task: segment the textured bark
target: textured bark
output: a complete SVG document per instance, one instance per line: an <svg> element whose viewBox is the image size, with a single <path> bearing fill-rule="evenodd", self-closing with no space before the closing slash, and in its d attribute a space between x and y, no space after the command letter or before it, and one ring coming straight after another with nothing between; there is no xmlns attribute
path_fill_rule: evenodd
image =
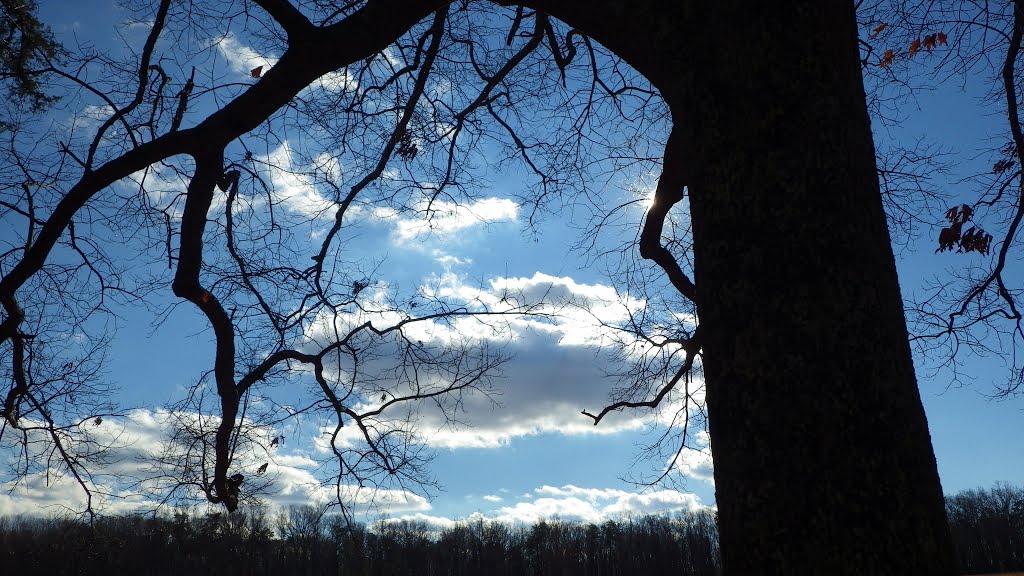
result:
<svg viewBox="0 0 1024 576"><path fill-rule="evenodd" d="M623 56L662 90L681 134L685 166L665 167L682 175L678 184L688 186L694 239L695 270L724 569L727 574L953 574L955 569L935 459L914 373L894 261L875 170L872 138L858 59L855 15L851 2L754 2L720 1L693 3L634 2L607 24L597 5L616 12L615 3L590 3L582 17L566 2L550 8L572 25L579 26ZM637 29L648 30L643 40L629 41Z"/></svg>
<svg viewBox="0 0 1024 576"><path fill-rule="evenodd" d="M673 104L691 144L690 196L700 320L704 335L704 364L724 563L727 573L912 574L953 574L955 566L929 432L914 373L894 260L878 187L869 122L858 64L854 12L848 3L773 2L761 9L710 2L701 37L689 39L696 90L681 90Z"/></svg>

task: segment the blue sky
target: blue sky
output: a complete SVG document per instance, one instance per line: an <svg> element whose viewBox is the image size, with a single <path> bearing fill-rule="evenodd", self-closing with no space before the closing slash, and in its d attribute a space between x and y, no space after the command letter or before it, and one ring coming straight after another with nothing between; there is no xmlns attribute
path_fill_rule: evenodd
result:
<svg viewBox="0 0 1024 576"><path fill-rule="evenodd" d="M505 351L514 355L494 382L494 401L477 395L465 399L464 425L452 431L436 413L426 408L418 416L420 433L436 456L429 469L442 489L430 492L431 499L398 489L376 494L375 507L368 508L369 494L356 497L364 514L419 518L442 524L474 514L489 518L530 522L545 516L594 521L622 515L682 511L715 504L710 457L699 433L693 450L686 450L675 485L645 488L627 480L658 472L665 461L639 459L642 447L663 429L667 414L624 413L613 415L596 428L580 411L601 409L615 383L603 375L621 368L594 320L621 322L626 307L643 305L594 266L590 255L574 249L586 224L586 211L567 207L530 228L526 208L516 201L524 183L515 172L491 174L485 189L460 205L441 206L442 215L428 223L415 214L366 206L353 237L367 256L365 263L372 290L432 290L451 298L482 298L495 302L510 288L559 313L555 318L514 318L502 327ZM163 432L164 404L178 399L211 362L211 335L201 317L189 305L179 306L168 288L157 294L153 308L117 307L116 332L105 375L121 388L116 400L133 409L125 419L110 419L95 432L132 439L119 466L131 468L147 449L156 449ZM1019 447L1022 400L990 401L988 380L1000 377L998 357L969 364L975 385L949 388L946 373L921 370L919 378L944 488L949 493L1003 481L1019 483L1024 473ZM907 118L884 136L899 140L923 137L957 153L966 161L948 176L930 182L955 194L971 190L958 179L986 166L974 151L1000 130L999 119L976 101L984 86L970 82L966 96L952 86L924 93L900 108ZM323 475L323 420L303 419L267 433L286 437L270 458L271 506L323 502L328 494L316 484ZM78 40L105 50L119 44L113 25L126 21L125 13L104 2L47 2L41 13L62 41ZM62 478L32 476L0 493L0 514L54 509L55 505L77 506L82 495ZM905 295L918 292L927 276L944 274L942 268L980 255L933 255L935 230L922 230L923 237L900 245L897 255ZM601 201L611 205L641 199L623 213L622 226L602 242L614 243L635 235L651 180L648 174L623 174L600 187ZM274 54L260 54L236 36L225 36L215 52L223 74L246 83L251 67L274 65ZM267 171L284 209L299 213L316 209L324 202L323 191L284 172ZM108 511L125 510L152 502L154 494L108 480L106 487L121 497L104 501ZM301 144L284 140L258 154L269 165L301 169L290 151ZM89 115L102 115L102 110L62 110L87 127ZM118 28L129 43L141 44L140 26ZM590 315L560 304L570 301L590 306ZM291 392L278 388L272 397L286 403ZM154 329L155 311L163 323Z"/></svg>

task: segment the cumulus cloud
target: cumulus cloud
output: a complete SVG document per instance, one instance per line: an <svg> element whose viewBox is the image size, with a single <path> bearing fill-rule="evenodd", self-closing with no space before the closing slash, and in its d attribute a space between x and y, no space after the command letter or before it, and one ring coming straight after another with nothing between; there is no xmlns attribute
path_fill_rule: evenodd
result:
<svg viewBox="0 0 1024 576"><path fill-rule="evenodd" d="M179 470L160 466L158 458L175 422L196 422L198 415L190 413L172 413L166 410L139 410L130 411L124 418L105 417L99 425L89 421L81 427L80 441L111 446L105 458L108 464L89 467L90 474L84 477L93 495L92 507L98 512L109 514L157 509ZM381 510L391 513L425 512L432 509L426 497L405 490L365 487L352 484L325 485L319 475L321 463L311 458L298 448L287 451L281 448L261 457L252 453L237 453L231 471L240 471L254 484L263 485L259 496L273 509L286 508L291 505L320 504L336 501L339 489L342 499L357 512ZM50 470L15 478L9 474L0 483L0 515L60 513L66 511L80 512L85 510L87 495L70 474ZM7 454L6 463L10 466L18 456ZM207 417L207 426L216 426L217 418ZM257 471L264 462L267 466L262 473ZM68 448L74 448L70 440L66 440Z"/></svg>
<svg viewBox="0 0 1024 576"><path fill-rule="evenodd" d="M406 335L425 346L448 350L468 338L500 347L512 358L501 366L490 396L478 393L461 398L460 427L449 426L449 413L427 406L418 409L415 422L420 438L434 448L493 448L504 446L517 437L549 433L568 435L615 434L669 422L682 403L674 397L669 399L665 414L644 411L612 413L596 427L590 418L581 414L581 410L598 411L609 402L609 394L616 382L607 375L620 370L623 357L619 332L609 327L626 320L631 312L641 309L646 303L605 285L580 283L570 278L537 273L528 278L496 278L481 286L470 286L451 270L434 278L421 292L426 296L488 310L517 310L528 306L537 314L504 316L493 322L470 317L446 321L426 321L409 328ZM396 322L404 316L394 311L368 312L374 306L364 305L359 311L326 321L309 332L311 341L321 342L332 336L338 323L354 326L369 321L379 328ZM357 427L345 427L339 438L348 447L361 441ZM357 408L365 410L379 406L380 389ZM452 256L443 262L450 267L458 262Z"/></svg>
<svg viewBox="0 0 1024 576"><path fill-rule="evenodd" d="M449 449L464 444L478 447L502 445L517 436L552 432L563 434L610 434L639 429L651 424L668 425L685 406L682 394L671 394L660 411L612 413L597 426L580 412L584 409L594 412L609 403L609 393L617 383L608 375L622 372L622 363L649 358L651 353L614 326L621 325L646 306L646 302L607 285L580 283L569 277L559 277L537 272L531 277L494 278L482 287L469 286L456 274L449 272L436 283L436 296L450 300L481 303L491 309L516 306L532 307L541 316L520 316L508 322L506 332L493 336L508 338L507 350L514 358L503 367L502 377L496 382L498 408L490 410L470 399L467 420L472 426L459 430L441 429L432 439ZM697 381L691 388L693 401L702 401L702 388ZM676 318L677 322L692 329L692 320ZM701 468L694 455L691 472Z"/></svg>
<svg viewBox="0 0 1024 576"><path fill-rule="evenodd" d="M43 470L30 469L27 474L17 474L15 470L23 470L21 457L36 462L54 461L41 422L24 421L28 436L27 454L5 453L4 459L8 472L0 478L0 515L25 514L59 514L67 512L83 512L90 503L94 511L113 514L157 507L159 495L148 490L151 484L139 483L140 471L160 447L159 432L161 428L153 414L146 411L137 410L128 414L127 418L88 420L68 430L62 441L64 448L73 455L99 452L103 464L88 465L88 474L82 474L81 479L92 493L91 503L81 485L72 474L55 467Z"/></svg>
<svg viewBox="0 0 1024 576"><path fill-rule="evenodd" d="M114 114L114 109L110 106L105 104L103 105L88 105L84 106L81 112L71 118L71 127L75 129L79 129L83 128L87 130L98 128L104 122ZM114 127L115 129L120 127Z"/></svg>
<svg viewBox="0 0 1024 576"><path fill-rule="evenodd" d="M605 520L650 514L696 511L703 507L696 494L667 490L653 491L646 494L614 489L584 488L573 485L566 485L561 487L543 486L534 490L535 497L531 500L518 502L514 505L500 508L493 513L493 519L506 522L532 524L544 519L553 519L597 523Z"/></svg>
<svg viewBox="0 0 1024 576"><path fill-rule="evenodd" d="M533 524L541 520L553 519L589 523L598 523L603 519L599 509L594 503L575 497L566 497L564 498L539 498L530 502L520 502L510 507L504 507L500 509L494 519L504 522L516 524Z"/></svg>
<svg viewBox="0 0 1024 576"><path fill-rule="evenodd" d="M614 339L607 326L625 320L631 311L641 309L646 303L601 283L587 284L570 278L537 273L529 277L502 277L472 286L453 271L466 260L441 257L448 270L430 281L432 296L493 310L527 305L543 312L543 316L505 316L500 330L491 330L478 320L464 326L427 322L410 334L431 348L448 349L459 332L506 345L505 352L515 355L495 382L492 399L480 394L463 397L458 417L464 425L453 429L445 415L429 402L417 408L412 421L425 444L444 449L501 447L522 436L542 434L616 434L664 424L656 415L644 411L613 413L597 427L580 410L597 410L606 404L612 384L605 375L616 370L622 355L609 354ZM502 506L492 511L490 518L524 522L553 517L596 522L609 516L687 510L700 505L696 496L667 490L640 494L618 490L568 486L558 487L544 486L522 496L488 494L481 501ZM266 482L271 506L328 502L335 498L334 486L323 486L319 459L330 454L314 431L318 445L311 446L304 440L273 450L271 455L241 454L233 465L250 477ZM122 446L113 459L115 472L131 475L160 450L172 414L165 411L136 410L123 420L109 419L88 430L99 440L120 437ZM430 503L421 496L401 490L360 490L354 486L342 486L343 496L360 506L373 507L394 514L422 514L431 510ZM387 308L384 287L371 287L360 293L362 306L334 321L360 323L369 319L384 324L397 322L403 316ZM675 465L681 475L711 482L713 467L704 434L697 433L695 446L685 450ZM32 491L0 501L3 509L44 506ZM120 497L120 502L143 505L152 494L131 495L120 486L110 485L104 490ZM307 334L311 343L332 335L326 319ZM58 488L48 502L77 502L68 499L75 486ZM359 443L357 426L344 427L342 442ZM39 481L25 483L26 490L37 487ZM373 408L372 396L360 408ZM263 463L268 465L262 475L255 472ZM272 438L277 432L267 429L264 436ZM196 417L177 413L175 419Z"/></svg>
<svg viewBox="0 0 1024 576"><path fill-rule="evenodd" d="M449 426L447 416L430 404L418 408L415 423L420 439L432 447L446 449L469 448L496 448L506 445L516 437L549 433L572 435L592 434L605 435L643 428L647 423L641 416L626 414L612 416L595 427L592 420L580 413L582 409L596 409L606 404L610 384L605 384L602 362L593 349L581 346L559 346L557 333L536 332L520 334L507 351L517 356L502 367L500 376L494 380L490 397L480 393L463 397L460 404L463 412L456 415L461 423L457 429ZM341 441L360 442L359 429L347 426L341 433ZM361 410L376 407L372 402L356 407Z"/></svg>
<svg viewBox="0 0 1024 576"><path fill-rule="evenodd" d="M15 481L0 483L0 517L22 514L31 515L57 515L80 512L86 508L87 496L71 475L50 471L33 474ZM93 505L94 510L107 514L116 514L136 511L141 508L154 508L156 501L136 492L109 484L93 484L95 491Z"/></svg>
<svg viewBox="0 0 1024 576"><path fill-rule="evenodd" d="M430 515L419 512L414 514L405 514L395 517L388 517L383 520L384 523L414 522L425 525L428 530L436 533L451 528L457 524L457 521L447 517Z"/></svg>
<svg viewBox="0 0 1024 576"><path fill-rule="evenodd" d="M714 468L713 459L710 448L710 439L708 434L705 430L701 430L696 433L696 440L693 446L683 448L675 464L678 472L683 476L706 482L712 485L714 484Z"/></svg>
<svg viewBox="0 0 1024 576"><path fill-rule="evenodd" d="M435 528L446 528L459 521L495 521L512 524L531 525L543 520L556 520L597 524L609 520L620 520L649 515L695 512L708 507L695 494L669 490L660 490L640 493L610 488L590 488L568 485L557 487L544 485L532 491L521 495L515 503L486 511L478 511L465 518L453 519L418 514L397 516L391 521L410 520L420 520Z"/></svg>

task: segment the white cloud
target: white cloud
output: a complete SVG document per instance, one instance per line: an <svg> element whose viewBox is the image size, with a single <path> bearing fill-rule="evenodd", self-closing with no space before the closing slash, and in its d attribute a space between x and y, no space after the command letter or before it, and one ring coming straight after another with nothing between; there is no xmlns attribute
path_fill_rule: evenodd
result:
<svg viewBox="0 0 1024 576"><path fill-rule="evenodd" d="M553 519L589 523L599 523L603 519L600 511L595 504L575 497L566 498L539 498L531 502L520 502L513 506L501 508L495 518L500 521L515 524L533 524L541 520L548 520Z"/></svg>
<svg viewBox="0 0 1024 576"><path fill-rule="evenodd" d="M608 326L625 321L631 313L646 304L606 285L580 283L568 277L555 277L538 272L529 278L499 278L477 287L468 285L452 270L434 278L430 287L421 290L427 297L465 303L478 309L511 310L528 305L543 316L508 315L496 319L462 318L445 323L429 320L408 327L407 338L444 350L465 344L467 338L499 347L512 358L503 365L499 376L492 380L494 394L489 397L478 393L461 398L460 427L449 426L448 415L428 404L418 408L415 422L419 436L430 446L445 449L502 447L518 437L550 433L569 435L592 434L605 435L638 430L656 424L667 424L683 405L680 394L669 395L663 410L610 413L597 427L581 410L596 412L609 403L609 395L616 382L607 375L622 370L623 354L641 354L638 346L620 347L621 334ZM325 344L334 332L333 323L342 335L351 327L370 321L378 328L393 324L405 316L389 310L370 312L382 304L374 302L371 294L359 311L337 317L333 322L325 318L308 333L310 341ZM357 427L345 427L339 437L345 447L361 442ZM379 405L380 387L358 409L370 409ZM376 379L372 386L382 387L385 381ZM455 260L450 258L443 261L450 268Z"/></svg>
<svg viewBox="0 0 1024 576"><path fill-rule="evenodd" d="M283 143L266 156L258 159L266 164L266 170L269 172L273 198L293 212L309 218L333 216L331 209L335 204L321 195L311 181L309 175L303 172L303 167L296 166L293 153L288 143ZM326 158L320 158L318 163L329 176L332 170L340 173L340 165ZM252 199L254 204L259 203L258 196Z"/></svg>
<svg viewBox="0 0 1024 576"><path fill-rule="evenodd" d="M387 46L384 50L380 51L384 58L393 69L400 69L405 65L405 61L399 56L391 46Z"/></svg>
<svg viewBox="0 0 1024 576"><path fill-rule="evenodd" d="M65 132L66 137L83 145L90 145L92 140L96 135L99 129L114 113L114 109L107 104L100 105L86 105L79 111L61 120L61 125ZM107 128L100 142L105 145L117 141L118 137L123 134L123 126L116 122ZM100 147L97 152L99 158L103 158L105 154L105 147Z"/></svg>
<svg viewBox="0 0 1024 576"><path fill-rule="evenodd" d="M261 73L265 74L280 61L278 57L271 55L263 55L241 41L234 35L229 33L213 41L233 71L251 78L251 71L258 67L262 67ZM322 89L330 92L355 91L359 87L357 79L346 68L327 73L316 80L303 90L305 92L317 89Z"/></svg>
<svg viewBox="0 0 1024 576"><path fill-rule="evenodd" d="M396 517L390 517L383 520L384 523L412 522L425 524L428 530L435 533L455 526L458 522L450 518L425 514L421 512L413 514L407 514Z"/></svg>
<svg viewBox="0 0 1024 576"><path fill-rule="evenodd" d="M500 508L488 515L493 519L505 522L531 524L546 519L599 523L605 520L650 514L696 511L704 507L696 495L672 490L662 490L645 493L630 492L618 489L583 488L571 485L561 487L543 486L533 491L536 496L531 500L518 502L514 505Z"/></svg>
<svg viewBox="0 0 1024 576"><path fill-rule="evenodd" d="M0 517L22 514L31 515L44 515L82 512L86 507L86 495L71 475L52 472L48 473L43 472L25 477L16 482L10 481L0 484ZM106 514L115 514L131 512L143 508L152 508L157 503L143 495L135 493L107 484L93 484L94 493L93 510Z"/></svg>
<svg viewBox="0 0 1024 576"><path fill-rule="evenodd" d="M390 518L386 522L417 521L427 524L428 529L436 531L466 522L491 521L513 524L531 525L543 520L548 521L554 520L598 524L608 520L622 520L650 515L696 512L710 507L702 503L699 497L694 494L670 490L659 490L647 492L637 492L608 488L585 488L572 485L556 487L546 485L521 495L515 503L485 511L477 511L464 518L452 518L428 515L420 513L401 515Z"/></svg>
<svg viewBox="0 0 1024 576"><path fill-rule="evenodd" d="M435 261L443 266L449 272L453 267L472 264L472 259L462 259L453 255L445 254L437 252L435 256Z"/></svg>
<svg viewBox="0 0 1024 576"><path fill-rule="evenodd" d="M346 68L341 70L330 72L316 80L311 86L311 88L317 87L325 90L331 92L356 91L359 86L358 82L354 76Z"/></svg>
<svg viewBox="0 0 1024 576"><path fill-rule="evenodd" d="M481 394L464 398L459 418L466 425L453 430L444 415L429 403L419 408L414 422L426 443L434 448L493 448L506 445L518 437L543 434L617 434L661 423L656 416L646 411L613 413L597 427L580 410L597 411L606 404L612 384L605 375L618 369L615 356L608 354L615 341L606 325L621 322L646 303L605 284L579 282L572 278L536 273L529 277L501 277L472 287L454 270L466 262L453 256L437 256L437 262L448 269L432 280L431 292L437 297L494 309L508 309L518 305L531 305L551 316L505 318L498 331L475 319L458 320L451 326L427 322L409 334L441 349L452 344L461 332L498 344L508 341L507 352L514 355L495 384L497 406ZM483 501L506 504L494 513L494 518L530 522L542 517L596 521L609 515L682 510L700 504L696 497L668 490L644 494L569 486L558 488L546 486L520 498L485 495ZM260 478L270 481L272 507L334 500L333 486L323 486L316 452L286 451L281 447L269 459L250 454L239 457L234 464L248 476L266 461L268 468ZM121 422L111 419L96 427L93 434L122 435L129 445L121 450L117 466L129 471L158 451L166 429L167 412L138 410ZM352 486L343 486L344 495L361 506L377 506L392 513L421 514L432 509L427 499L402 490L358 490ZM401 320L401 314L385 310L386 286L371 286L361 293L362 310L340 320L356 324L371 319L384 325ZM705 449L686 450L677 465L680 474L708 481L713 468ZM309 198L316 191L302 182L274 181L283 198ZM311 342L328 337L326 320L308 334ZM281 164L290 165L292 156L285 145L272 154ZM55 501L68 498L64 488L59 489ZM356 426L345 426L344 433L359 432ZM18 502L31 502L31 495L17 497ZM0 507L16 506L8 499ZM377 307L384 312L366 312Z"/></svg>
<svg viewBox="0 0 1024 576"><path fill-rule="evenodd" d="M610 516L637 516L649 514L663 514L681 511L695 511L701 507L699 498L693 493L684 493L672 490L662 490L655 492L642 494L632 493L618 496L613 503L602 510L604 514Z"/></svg>
<svg viewBox="0 0 1024 576"><path fill-rule="evenodd" d="M714 485L714 470L713 459L710 448L710 441L708 433L703 429L696 433L697 438L692 447L685 447L680 454L676 462L676 469L682 475Z"/></svg>
<svg viewBox="0 0 1024 576"><path fill-rule="evenodd" d="M233 34L228 33L213 41L233 71L248 76L252 69L262 66L264 74L277 63L278 58L273 56L263 56L250 47L244 44Z"/></svg>
<svg viewBox="0 0 1024 576"><path fill-rule="evenodd" d="M91 123L91 125L97 126L103 122L104 122L114 114L114 109L110 106L105 104L103 105L86 105L80 114L77 118Z"/></svg>
<svg viewBox="0 0 1024 576"><path fill-rule="evenodd" d="M517 436L554 432L564 434L611 434L642 428L657 416L645 412L611 414L596 427L580 410L597 411L608 403L608 395L614 383L607 375L620 370L619 332L607 327L625 321L631 312L641 308L646 304L606 285L579 283L568 277L556 277L537 272L531 278L497 278L483 289L468 287L453 273L439 283L438 296L466 301L479 301L495 309L513 305L538 306L537 310L551 316L515 318L508 323L508 334L498 334L494 337L511 336L506 351L515 357L503 367L503 377L495 382L499 407L489 410L481 398L468 400L466 419L472 426L458 430L440 429L431 436L431 442L450 448L466 445L477 447L500 446Z"/></svg>
<svg viewBox="0 0 1024 576"><path fill-rule="evenodd" d="M186 194L189 182L187 174L191 174L192 168L189 160L180 157L153 164L132 174L122 183L130 194L142 189L145 193L150 205L165 212L175 221L180 220L185 204ZM224 194L215 194L208 212L209 219L214 220L224 215L225 198ZM178 164L174 168L169 164Z"/></svg>
<svg viewBox="0 0 1024 576"><path fill-rule="evenodd" d="M353 512L360 513L374 511L395 514L414 512L425 512L432 509L430 502L423 496L402 490L366 488L361 488L357 485L345 484L340 489L342 498ZM277 479L284 488L266 498L272 507L286 508L292 505L323 504L336 501L337 497L334 486L323 486L308 470L291 478L283 477Z"/></svg>
<svg viewBox="0 0 1024 576"><path fill-rule="evenodd" d="M459 331L499 344L510 338L506 351L514 355L495 384L497 406L481 394L464 397L458 418L466 424L454 430L437 407L428 403L420 407L413 421L426 444L436 448L493 448L506 445L518 437L543 434L616 434L662 423L647 411L613 413L597 427L580 410L597 411L607 403L611 384L605 375L616 370L616 357L606 353L614 340L601 325L620 322L645 304L607 285L581 283L572 278L536 273L531 277L497 278L473 288L450 268L430 288L440 297L496 308L532 304L553 315L542 317L507 317L501 330L488 330L486 324L472 319L452 327L431 323L409 334L441 349L452 344ZM643 494L570 486L559 488L545 486L522 498L487 495L483 501L507 504L495 513L500 517L527 522L542 516L589 521L612 514L683 509L697 503L696 498L668 490ZM300 442L310 453L280 447L269 458L255 454L240 455L233 465L250 477L263 462L269 465L260 479L270 482L270 503L277 506L334 500L333 486L325 486L315 450ZM89 429L90 434L112 438L119 435L127 445L115 454L116 470L132 472L159 451L170 414L164 411L137 410L121 421L111 419ZM429 502L421 496L400 490L358 490L352 486L342 487L344 496L362 506L376 506L395 513L419 513L431 510ZM710 481L713 467L706 449L706 436L699 436L696 448L685 451L676 466L682 475ZM394 312L365 312L383 304L386 286L364 289L363 310L341 321L356 323L372 317L383 324L396 322L402 316ZM308 335L313 341L328 337L326 321ZM441 257L441 264L454 268L460 264L459 259ZM342 432L359 432L356 426L346 426ZM355 443L359 438L348 436L342 439ZM266 430L266 438L275 437L274 431ZM116 485L108 491L120 494ZM29 502L31 494L18 499ZM0 506L15 506L5 500Z"/></svg>
<svg viewBox="0 0 1024 576"><path fill-rule="evenodd" d="M342 177L343 169L341 161L338 156L326 153L322 153L314 160L313 165L329 180L335 182L339 181Z"/></svg>
<svg viewBox="0 0 1024 576"><path fill-rule="evenodd" d="M91 419L80 427L81 440L94 444L111 445L105 466L90 466L86 481L93 494L93 507L98 512L109 514L155 509L179 471L172 468L154 469L174 421L184 421L194 425L199 416L192 413L171 413L165 410L139 410L131 411L125 418L106 417L98 426ZM259 495L273 509L282 509L291 505L318 504L336 501L338 495L333 484L325 485L319 475L321 463L298 450L286 452L279 447L268 455L249 452L236 453L231 472L241 472L247 477L246 484L266 484ZM64 511L82 512L86 506L86 494L71 475L50 471L31 474L16 480L9 476L0 485L0 515L57 513ZM429 501L423 496L403 490L341 484L341 498L357 512L383 510L392 513L426 512L432 509ZM205 427L217 426L217 417L206 416ZM261 475L256 470L264 463L268 465ZM276 435L268 429L265 434L268 438ZM17 456L7 455L8 464ZM65 446L74 447L68 439Z"/></svg>
<svg viewBox="0 0 1024 576"><path fill-rule="evenodd" d="M431 236L443 239L450 239L472 227L484 224L516 221L520 208L514 201L505 198L489 197L466 203L457 203L437 200L429 203L425 201L418 204L410 214L406 215L390 208L378 208L372 213L376 218L392 225L394 232L394 241L408 247L417 247L411 241L421 241Z"/></svg>

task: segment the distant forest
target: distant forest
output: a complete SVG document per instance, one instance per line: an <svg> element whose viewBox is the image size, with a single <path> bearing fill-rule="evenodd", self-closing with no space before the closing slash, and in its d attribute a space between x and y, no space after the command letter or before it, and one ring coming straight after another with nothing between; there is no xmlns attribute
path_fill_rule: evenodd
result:
<svg viewBox="0 0 1024 576"><path fill-rule="evenodd" d="M517 576L714 575L719 573L718 540L713 511L655 516L587 524L550 520L523 527L482 520L466 521L438 531L421 522L382 520L369 527L359 524L350 531L343 519L309 506L296 506L272 516L255 507L229 514L126 515L98 518L92 527L77 520L28 516L0 517L0 562L6 574L101 575L135 574L170 575L294 575L425 576L500 575ZM968 490L946 498L946 506L962 574L1024 570L1024 489L998 483L991 489Z"/></svg>

